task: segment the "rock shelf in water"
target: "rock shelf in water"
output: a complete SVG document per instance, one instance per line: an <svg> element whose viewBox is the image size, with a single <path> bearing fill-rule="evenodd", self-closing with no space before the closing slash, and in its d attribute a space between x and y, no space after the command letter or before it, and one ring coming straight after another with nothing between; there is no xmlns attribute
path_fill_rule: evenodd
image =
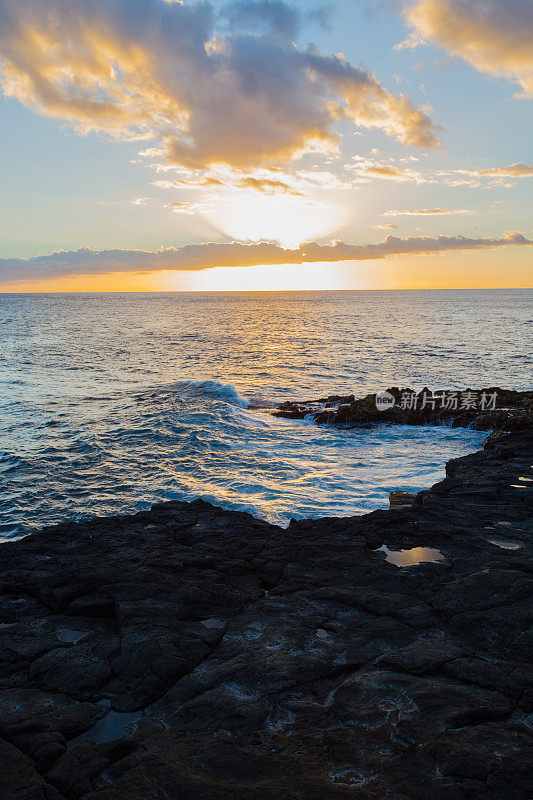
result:
<svg viewBox="0 0 533 800"><path fill-rule="evenodd" d="M9 800L300 800L469 800L527 800L533 791L527 780L531 759L531 557L533 430L491 436L483 451L447 463L446 479L401 506L356 517L297 521L284 530L242 513L226 511L202 501L162 503L133 515L59 525L0 547L0 796ZM400 567L388 562L383 545L390 551L431 548L444 558ZM513 549L496 544L512 541Z"/></svg>
<svg viewBox="0 0 533 800"><path fill-rule="evenodd" d="M297 419L309 417L318 423L354 427L371 423L388 423L412 425L449 425L453 427L466 427L481 431L496 430L507 431L524 429L533 427L533 391L513 391L494 387L478 390L465 389L465 393L457 392L456 401L441 402L443 393L449 398L450 392L431 392L426 388L417 393L413 389L392 387L385 391L395 398L395 406L380 411L376 405L376 394L370 394L357 400L353 395L344 396L334 395L320 399L283 402L272 414L276 416ZM403 395L417 398L412 407L402 407ZM470 392L478 399L474 406L461 398L466 392ZM495 409L491 407L492 398L495 394ZM484 408L479 400L485 395Z"/></svg>

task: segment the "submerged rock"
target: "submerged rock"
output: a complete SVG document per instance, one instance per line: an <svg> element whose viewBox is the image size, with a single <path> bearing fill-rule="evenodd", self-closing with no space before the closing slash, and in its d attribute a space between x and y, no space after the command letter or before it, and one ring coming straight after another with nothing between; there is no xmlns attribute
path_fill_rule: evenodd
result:
<svg viewBox="0 0 533 800"><path fill-rule="evenodd" d="M531 751L531 566L532 486L533 430L492 438L483 451L449 462L445 480L399 505L359 517L296 521L285 530L240 513L225 511L202 501L162 503L134 515L63 524L0 547L0 797L10 800L295 800L380 799L409 800L527 800L533 791L527 780ZM393 552L426 548L438 551L444 559L399 567L386 561L382 546ZM510 550L493 544L497 533L521 547Z"/></svg>

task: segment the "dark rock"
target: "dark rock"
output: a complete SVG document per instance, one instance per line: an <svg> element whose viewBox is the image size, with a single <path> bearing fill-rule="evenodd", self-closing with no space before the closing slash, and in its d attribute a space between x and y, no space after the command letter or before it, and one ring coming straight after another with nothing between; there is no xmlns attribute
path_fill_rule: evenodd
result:
<svg viewBox="0 0 533 800"><path fill-rule="evenodd" d="M0 797L10 800L47 800L45 781L36 771L31 759L26 756L6 741L0 739Z"/></svg>
<svg viewBox="0 0 533 800"><path fill-rule="evenodd" d="M91 790L91 780L102 773L110 763L108 759L102 755L92 742L84 742L75 746L59 758L47 775L48 782L56 786L64 796L76 800Z"/></svg>
<svg viewBox="0 0 533 800"><path fill-rule="evenodd" d="M9 800L178 800L344 800L350 796L368 800L526 800L531 794L527 772L531 751L530 719L533 683L530 666L532 493L524 477L532 477L533 431L528 429L491 438L483 451L449 462L445 479L407 504L354 518L299 520L284 530L244 514L222 510L204 502L160 504L140 513L48 528L26 539L0 545L0 797ZM399 568L374 551L384 543L391 550L427 547L439 550L445 560ZM324 413L351 415L355 398L323 398ZM506 397L519 411L522 394ZM513 542L514 551L492 542Z"/></svg>
<svg viewBox="0 0 533 800"><path fill-rule="evenodd" d="M404 491L398 491L390 492L389 496L390 508L398 510L408 508L414 504L416 498L416 494Z"/></svg>
<svg viewBox="0 0 533 800"><path fill-rule="evenodd" d="M112 598L103 594L96 593L78 597L67 606L64 613L69 615L100 618L113 617L114 605Z"/></svg>
<svg viewBox="0 0 533 800"><path fill-rule="evenodd" d="M464 653L463 649L453 642L439 638L422 638L412 643L377 659L380 665L394 670L416 674L422 674L436 671L440 667L459 658Z"/></svg>
<svg viewBox="0 0 533 800"><path fill-rule="evenodd" d="M489 438L490 447L497 443L499 433L533 428L533 391L520 392L493 387L478 390L474 390L477 400L475 407L470 407L468 402L462 403L462 393L457 393L457 402L450 405L442 401L443 391L432 392L426 388L417 393L409 388L401 389L393 387L386 391L395 398L395 404L385 410L379 410L376 405L376 393L357 400L353 397L334 397L283 403L272 414L276 416L301 419L309 415L318 423L354 427L380 423L415 425L437 425L448 424L454 427L469 427L475 430L494 431ZM415 398L411 404L403 401L406 396ZM494 409L488 400L496 395ZM483 395L486 399L483 408L480 401ZM474 391L466 388L465 393Z"/></svg>

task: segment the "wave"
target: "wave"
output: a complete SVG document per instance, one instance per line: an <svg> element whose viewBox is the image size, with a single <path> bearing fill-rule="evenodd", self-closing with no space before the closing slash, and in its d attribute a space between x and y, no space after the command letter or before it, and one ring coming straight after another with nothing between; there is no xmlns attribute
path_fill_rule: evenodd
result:
<svg viewBox="0 0 533 800"><path fill-rule="evenodd" d="M227 403L240 408L249 408L252 404L248 399L239 394L236 388L231 384L227 384L214 380L195 381L191 380L187 380L177 385L186 388L188 396L206 397Z"/></svg>

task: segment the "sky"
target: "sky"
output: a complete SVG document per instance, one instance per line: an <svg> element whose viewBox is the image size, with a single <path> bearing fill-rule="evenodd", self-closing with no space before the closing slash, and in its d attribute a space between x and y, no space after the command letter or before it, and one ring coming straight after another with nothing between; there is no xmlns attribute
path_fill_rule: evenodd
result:
<svg viewBox="0 0 533 800"><path fill-rule="evenodd" d="M319 0L236 0L232 2L159 0L0 0L0 291L98 291L469 288L527 287L533 284L533 158L533 3L529 0Z"/></svg>

